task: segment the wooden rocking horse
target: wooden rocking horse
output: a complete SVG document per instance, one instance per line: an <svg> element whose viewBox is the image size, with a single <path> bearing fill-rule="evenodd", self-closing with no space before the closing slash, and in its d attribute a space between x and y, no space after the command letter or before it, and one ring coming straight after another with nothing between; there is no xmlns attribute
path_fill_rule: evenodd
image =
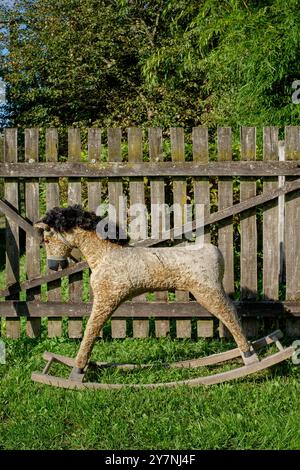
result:
<svg viewBox="0 0 300 470"><path fill-rule="evenodd" d="M261 339L251 343L247 340L240 323L234 305L225 292L222 283L224 271L224 264L222 255L218 248L211 244L205 244L196 249L190 250L185 247L159 248L151 248L129 247L127 237L121 237L117 227L114 236L106 237L100 236L96 229L101 219L95 213L84 211L79 205L62 208L57 207L49 211L44 218L34 225L40 232L45 244L49 269L66 268L72 248L78 248L86 259L91 271L90 281L94 296L92 309L78 353L75 359L45 352L44 359L48 361L43 373L32 373L32 380L42 383L72 389L80 389L89 388L100 389L130 387L134 388L143 387L153 388L162 386L171 387L182 384L191 386L214 384L245 376L272 366L292 356L294 352L294 347L283 348L279 340L283 336L279 330ZM167 290L172 288L191 292L197 301L220 320L228 328L237 344L236 349L202 358L172 363L167 367L178 368L187 367L192 368L217 364L237 358L242 358L244 365L232 370L212 375L174 382L146 384L109 384L88 382L84 380L93 346L104 324L123 301L139 294L152 290ZM53 376L48 373L53 362L58 362L73 368L68 379ZM280 351L260 360L256 353L260 349L274 342ZM126 370L141 367L133 364L117 364L116 367ZM95 363L100 367L106 367L106 363Z"/></svg>

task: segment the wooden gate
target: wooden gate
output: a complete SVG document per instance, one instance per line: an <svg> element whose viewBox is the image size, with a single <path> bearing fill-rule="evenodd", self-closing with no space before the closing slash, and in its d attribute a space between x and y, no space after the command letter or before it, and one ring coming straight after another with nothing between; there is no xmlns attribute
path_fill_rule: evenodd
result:
<svg viewBox="0 0 300 470"><path fill-rule="evenodd" d="M15 129L5 129L3 137L3 160L0 164L1 193L0 210L4 215L1 236L0 319L3 333L12 338L19 338L23 329L29 337L39 336L42 328L47 328L49 337L62 335L66 328L71 338L81 338L83 330L83 318L90 314L92 298L88 282L89 271L86 262L80 261L59 272L47 272L44 248L40 246L32 225L46 210L57 205L81 203L90 210L96 210L100 203L110 203L117 207L124 202L128 207L139 202L147 207L149 216L145 212L145 225L149 225L149 237L136 242L136 245L153 246L159 243L171 244L168 240L203 226L203 220L197 226L197 217L190 228L182 211L174 212L171 234L164 231L168 206L175 204L179 207L190 202L196 217L198 208L204 207L204 239L217 244L223 253L225 261L225 289L234 300L249 337L259 335L262 329L268 329L279 324L291 337L300 335L300 205L300 127L286 127L284 141L278 141L278 128L263 128L263 145L256 145L256 128L241 128L239 145L233 145L231 128L218 128L217 142L209 142L207 128L198 127L193 129L192 135L185 135L182 128L172 128L167 133L157 128L144 131L138 128L129 128L126 137L119 128L109 129L105 132L93 127L86 133L74 128L68 130L67 156L63 139L59 141L57 129L49 129L40 134L38 129L26 129L23 136ZM137 297L121 305L113 315L110 325L104 331L114 338L173 335L179 338L225 336L229 334L221 324L191 298L190 293L176 292L159 292ZM157 220L152 216L153 204L167 204ZM150 236L159 231L159 240ZM118 220L124 227L126 220Z"/></svg>

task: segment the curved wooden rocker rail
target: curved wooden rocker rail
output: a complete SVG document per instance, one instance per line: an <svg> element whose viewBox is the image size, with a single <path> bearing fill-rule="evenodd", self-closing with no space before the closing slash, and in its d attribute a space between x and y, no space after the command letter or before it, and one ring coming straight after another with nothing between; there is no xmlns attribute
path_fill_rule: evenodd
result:
<svg viewBox="0 0 300 470"><path fill-rule="evenodd" d="M84 378L87 368L82 375L75 372L75 359L48 352L44 353L43 358L48 361L42 373L32 372L32 380L40 383L63 388L76 390L91 389L110 389L133 388L145 388L174 387L182 385L190 386L207 385L211 385L243 377L263 370L281 362L291 357L296 350L292 347L283 348L279 340L283 335L280 329L252 343L254 350L257 351L268 345L275 343L279 351L256 362L236 368L232 370L211 375L178 381L168 382L137 384L133 384L84 382ZM219 364L234 359L240 358L241 354L238 348L221 353L211 355L206 357L189 360L175 362L170 364L163 364L163 367L172 368L194 368ZM101 368L113 367L124 370L129 370L153 367L153 365L147 364L140 365L99 362L93 363L91 361L90 366ZM53 362L57 362L73 368L68 379L54 376L48 374Z"/></svg>

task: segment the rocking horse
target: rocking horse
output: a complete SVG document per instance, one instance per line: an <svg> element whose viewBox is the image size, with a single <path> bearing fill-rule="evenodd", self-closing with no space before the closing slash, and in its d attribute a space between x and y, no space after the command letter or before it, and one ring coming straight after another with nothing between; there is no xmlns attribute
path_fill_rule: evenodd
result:
<svg viewBox="0 0 300 470"><path fill-rule="evenodd" d="M181 247L155 248L129 247L126 238L120 236L118 226L113 237L100 237L96 230L101 218L94 213L83 210L81 206L76 205L65 208L55 207L47 213L43 219L35 224L41 235L41 239L45 244L49 269L55 269L67 267L69 257L73 248L78 248L86 260L91 270L90 282L93 292L93 306L76 359L45 352L43 356L48 362L42 373L32 373L32 380L42 383L70 389L82 389L89 388L100 389L130 387L134 388L143 387L153 388L162 386L169 387L183 384L191 386L214 384L245 376L272 366L292 356L294 352L294 347L283 348L279 340L282 336L280 330L252 343L248 342L241 325L234 305L225 292L222 283L224 271L224 263L222 255L218 248L211 244L205 244L196 249L190 250ZM174 382L146 384L111 384L88 382L84 380L93 346L104 324L120 304L133 296L150 291L167 290L172 288L191 292L199 303L220 320L229 330L237 344L237 348L221 353L197 359L176 362L167 366L175 368L214 365L240 357L245 365L232 370L212 375ZM72 368L69 378L56 377L48 373L53 362L58 362ZM263 347L274 342L280 351L260 360L256 352ZM141 367L133 364L116 364L114 366L125 370ZM100 367L106 367L107 363L95 363Z"/></svg>

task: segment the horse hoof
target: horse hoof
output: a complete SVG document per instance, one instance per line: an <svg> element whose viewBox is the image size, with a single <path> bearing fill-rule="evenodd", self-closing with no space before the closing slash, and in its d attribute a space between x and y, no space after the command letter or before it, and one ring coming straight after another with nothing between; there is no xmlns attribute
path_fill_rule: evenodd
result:
<svg viewBox="0 0 300 470"><path fill-rule="evenodd" d="M259 359L257 355L254 351L249 351L245 352L241 352L241 354L244 364L247 365L253 364L259 362Z"/></svg>

